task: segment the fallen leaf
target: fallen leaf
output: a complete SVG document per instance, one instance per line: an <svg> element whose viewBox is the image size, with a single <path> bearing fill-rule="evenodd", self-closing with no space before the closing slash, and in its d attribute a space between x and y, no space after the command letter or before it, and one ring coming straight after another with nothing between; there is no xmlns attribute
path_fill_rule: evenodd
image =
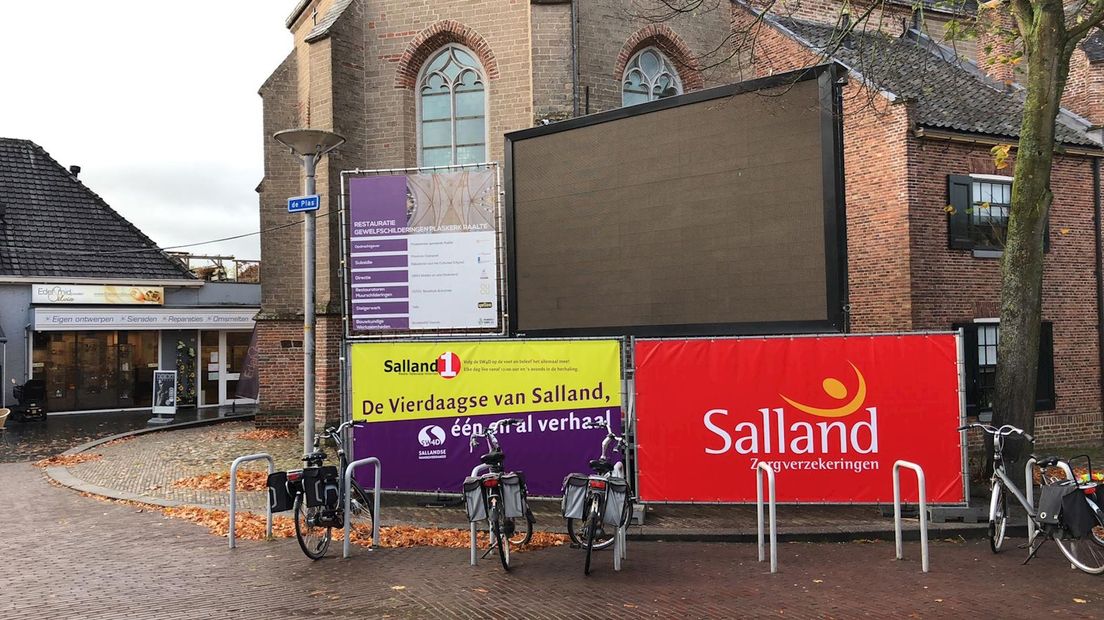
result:
<svg viewBox="0 0 1104 620"><path fill-rule="evenodd" d="M98 460L102 458L102 454L88 453L81 453L70 455L60 455L33 462L34 466L42 468L59 466L64 467L80 464L86 462Z"/></svg>
<svg viewBox="0 0 1104 620"><path fill-rule="evenodd" d="M485 594L489 592L487 589L481 588L475 588L474 591L476 592L483 593Z"/></svg>
<svg viewBox="0 0 1104 620"><path fill-rule="evenodd" d="M813 579L813 583L823 583L823 580L819 579Z"/></svg>
<svg viewBox="0 0 1104 620"><path fill-rule="evenodd" d="M935 599L935 602L942 603L943 601L943 599Z"/></svg>
<svg viewBox="0 0 1104 620"><path fill-rule="evenodd" d="M1080 604L1084 604L1088 602L1087 600L1079 598L1073 598L1073 602Z"/></svg>
<svg viewBox="0 0 1104 620"><path fill-rule="evenodd" d="M624 606L623 607L631 609L635 609L639 607L638 606L634 604L626 603L622 605Z"/></svg>
<svg viewBox="0 0 1104 620"><path fill-rule="evenodd" d="M391 587L392 590L400 591L406 589L406 586L402 585L396 585Z"/></svg>

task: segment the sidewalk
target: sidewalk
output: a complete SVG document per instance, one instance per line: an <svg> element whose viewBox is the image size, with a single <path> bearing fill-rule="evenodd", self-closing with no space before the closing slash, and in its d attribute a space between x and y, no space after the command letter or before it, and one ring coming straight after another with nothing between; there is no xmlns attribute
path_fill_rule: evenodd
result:
<svg viewBox="0 0 1104 620"><path fill-rule="evenodd" d="M252 422L240 421L195 427L179 428L77 447L67 452L100 455L97 459L62 467L48 467L47 474L65 486L103 496L166 506L187 505L226 510L228 506L228 492L176 487L173 482L196 476L229 472L230 462L242 455L265 452L275 457L277 470L299 467L302 447L299 436L258 440L244 434L254 430ZM649 504L643 525L630 527L631 539L748 542L757 539L755 505L725 506L669 505ZM835 541L893 538L892 506L885 513L877 506L780 505L777 510L779 540ZM463 506L427 507L419 504L434 497L387 493L381 498L382 525L416 525L467 529ZM930 538L984 537L987 524L951 523L929 523ZM564 532L564 523L556 500L533 500L538 530ZM267 493L259 491L239 491L239 509L264 513ZM906 519L906 536L918 537L918 519ZM244 465L242 470L265 471L264 461Z"/></svg>

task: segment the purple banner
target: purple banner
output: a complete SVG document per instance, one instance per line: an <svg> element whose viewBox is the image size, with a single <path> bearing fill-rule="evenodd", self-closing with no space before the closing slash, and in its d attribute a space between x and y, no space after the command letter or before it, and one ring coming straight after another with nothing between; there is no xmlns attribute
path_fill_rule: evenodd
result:
<svg viewBox="0 0 1104 620"><path fill-rule="evenodd" d="M589 460L599 457L606 430L592 426L597 419L608 421L616 434L622 433L620 407L609 408L551 411L504 415L485 415L370 423L354 428L353 458L378 457L382 465L382 488L387 489L460 493L463 480L480 462L479 457L487 452L487 441L481 438L477 447L469 452L469 439L474 430L483 430L496 419L513 418L523 420L522 425L504 430L496 436L505 457L504 468L508 471L524 471L530 495L560 496L563 478L570 473L590 473ZM363 483L372 479L371 467L357 469L356 478ZM614 461L624 458L611 450L606 454Z"/></svg>
<svg viewBox="0 0 1104 620"><path fill-rule="evenodd" d="M408 240L404 238L399 239L367 240L351 241L351 252L355 253L370 252L385 252L400 251L405 252L408 248Z"/></svg>
<svg viewBox="0 0 1104 620"><path fill-rule="evenodd" d="M376 287L370 286L359 286L352 289L352 301L385 300L395 298L407 298L409 294L409 287L405 286L380 286Z"/></svg>
<svg viewBox="0 0 1104 620"><path fill-rule="evenodd" d="M373 319L363 318L353 318L353 327L357 330L409 329L409 318L396 318L377 318Z"/></svg>
<svg viewBox="0 0 1104 620"><path fill-rule="evenodd" d="M357 257L351 258L351 267L354 271L358 269L371 268L408 267L408 255L375 255L363 257Z"/></svg>
<svg viewBox="0 0 1104 620"><path fill-rule="evenodd" d="M394 271L364 272L352 273L352 278L353 284L386 283L401 283L406 284L408 280L408 272L405 270L396 270Z"/></svg>
<svg viewBox="0 0 1104 620"><path fill-rule="evenodd" d="M409 302L362 302L358 301L353 303L353 311L354 315L369 314L404 314L409 312Z"/></svg>

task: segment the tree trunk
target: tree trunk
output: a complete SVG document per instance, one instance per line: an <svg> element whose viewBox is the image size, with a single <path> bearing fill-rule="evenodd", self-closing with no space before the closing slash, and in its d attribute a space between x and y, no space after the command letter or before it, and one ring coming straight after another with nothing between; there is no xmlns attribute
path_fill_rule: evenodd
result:
<svg viewBox="0 0 1104 620"><path fill-rule="evenodd" d="M1064 51L1066 39L1061 0L1045 0L1034 5L1034 18L1024 39L1028 62L1026 101L1016 157L1011 207L1006 243L1001 261L1001 294L999 339L994 400L994 422L997 426L1008 423L1033 433L1040 328L1044 246L1047 216L1052 199L1050 184L1054 146L1055 122L1068 71L1068 54Z"/></svg>

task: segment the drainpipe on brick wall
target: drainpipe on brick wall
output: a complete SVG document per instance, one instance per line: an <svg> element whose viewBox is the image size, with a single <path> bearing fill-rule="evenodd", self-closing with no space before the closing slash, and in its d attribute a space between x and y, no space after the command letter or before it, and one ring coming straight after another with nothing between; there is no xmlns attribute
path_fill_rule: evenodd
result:
<svg viewBox="0 0 1104 620"><path fill-rule="evenodd" d="M1104 297L1104 273L1102 273L1102 256L1101 243L1102 239L1101 206L1101 191L1100 158L1093 158L1093 189L1094 203L1095 263L1096 282L1098 335L1098 375L1101 393L1101 408L1104 413Z"/></svg>
<svg viewBox="0 0 1104 620"><path fill-rule="evenodd" d="M571 25L572 51L572 75L573 97L573 117L579 116L580 101L579 92L579 88L580 78L579 74L578 23L578 0L572 0L570 13Z"/></svg>

